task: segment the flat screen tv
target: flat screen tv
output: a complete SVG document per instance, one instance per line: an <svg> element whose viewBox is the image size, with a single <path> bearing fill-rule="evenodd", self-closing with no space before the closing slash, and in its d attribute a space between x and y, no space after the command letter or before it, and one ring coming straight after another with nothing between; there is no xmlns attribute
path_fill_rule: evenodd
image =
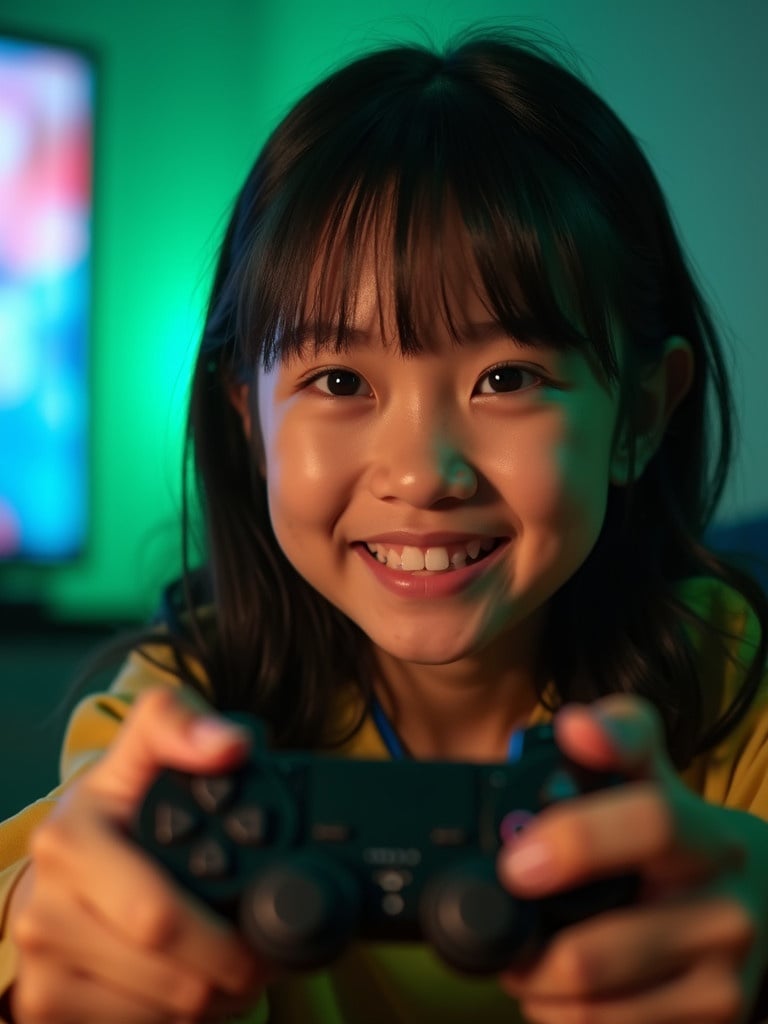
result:
<svg viewBox="0 0 768 1024"><path fill-rule="evenodd" d="M83 552L89 533L90 443L89 341L91 294L92 205L95 69L92 57L78 48L4 35L0 30L0 563L59 563L72 560Z"/></svg>

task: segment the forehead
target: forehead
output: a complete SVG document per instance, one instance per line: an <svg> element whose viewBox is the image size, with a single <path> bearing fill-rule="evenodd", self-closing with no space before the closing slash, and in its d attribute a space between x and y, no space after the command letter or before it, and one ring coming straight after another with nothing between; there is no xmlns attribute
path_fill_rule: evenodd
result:
<svg viewBox="0 0 768 1024"><path fill-rule="evenodd" d="M319 253L310 270L304 316L308 323L377 332L392 342L397 340L405 305L407 315L426 344L435 321L457 334L468 324L493 317L493 311L465 229L459 223L448 227L440 237L415 240L404 267L391 244L385 244L377 232L369 232L352 256L339 244Z"/></svg>
<svg viewBox="0 0 768 1024"><path fill-rule="evenodd" d="M317 347L342 349L373 337L400 348L407 354L431 348L437 338L449 335L455 343L485 338L491 330L498 334L502 320L488 292L474 249L472 239L455 202L447 201L439 224L416 218L398 240L393 209L388 203L371 215L363 230L326 230L318 244L308 272L306 294L295 320L302 345L314 342ZM506 282L506 291L521 310L526 304L522 291L511 274Z"/></svg>
<svg viewBox="0 0 768 1024"><path fill-rule="evenodd" d="M612 342L604 327L605 304L587 288L580 259L574 269L573 246L557 247L551 227L535 228L532 216L521 220L502 207L489 208L449 188L426 187L407 190L388 181L383 188L356 186L323 204L322 219L280 226L256 264L256 281L244 326L242 354L244 365L269 367L305 349L310 342L323 349L345 350L357 330L376 333L407 355L425 350L438 327L459 343L472 335L469 325L491 321L526 344L576 350L595 360L608 379L616 374Z"/></svg>

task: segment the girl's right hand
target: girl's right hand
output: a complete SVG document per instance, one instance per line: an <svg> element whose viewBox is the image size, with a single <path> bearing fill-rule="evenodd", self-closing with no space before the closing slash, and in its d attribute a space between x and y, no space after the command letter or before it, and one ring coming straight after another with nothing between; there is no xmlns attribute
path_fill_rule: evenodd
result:
<svg viewBox="0 0 768 1024"><path fill-rule="evenodd" d="M195 707L176 692L160 688L143 695L127 719L113 748L69 789L47 821L36 830L31 845L31 864L19 882L11 904L9 926L19 954L18 974L10 997L15 1024L165 1024L169 1022L222 1021L243 1013L257 1001L268 978L268 971L231 927L177 887L127 835L127 829L150 783L162 766L200 772L224 770L237 764L247 751L248 737L243 731Z"/></svg>

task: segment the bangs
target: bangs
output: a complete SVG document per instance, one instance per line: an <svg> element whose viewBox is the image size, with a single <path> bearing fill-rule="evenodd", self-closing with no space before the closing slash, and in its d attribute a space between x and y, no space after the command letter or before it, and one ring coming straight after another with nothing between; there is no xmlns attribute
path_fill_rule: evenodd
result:
<svg viewBox="0 0 768 1024"><path fill-rule="evenodd" d="M619 376L610 327L620 306L621 252L584 172L557 157L503 105L476 87L450 76L436 57L436 65L408 88L379 89L370 99L346 97L347 112L336 111L291 166L274 172L276 188L259 216L242 269L233 353L239 368L266 368L310 345L343 352L354 332L361 280L373 268L378 311L383 331L384 310L391 310L401 351L412 355L431 343L438 317L456 343L468 337L462 298L472 289L504 332L526 343L581 350L609 381Z"/></svg>

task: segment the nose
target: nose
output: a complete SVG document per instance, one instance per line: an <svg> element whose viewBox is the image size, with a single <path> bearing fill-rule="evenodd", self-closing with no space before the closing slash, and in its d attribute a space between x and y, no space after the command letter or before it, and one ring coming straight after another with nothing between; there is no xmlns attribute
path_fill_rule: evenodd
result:
<svg viewBox="0 0 768 1024"><path fill-rule="evenodd" d="M463 501L475 496L478 489L478 475L462 444L446 430L429 425L411 423L408 430L388 431L378 444L372 478L372 492L381 500L401 500L416 507L429 508L447 499Z"/></svg>

